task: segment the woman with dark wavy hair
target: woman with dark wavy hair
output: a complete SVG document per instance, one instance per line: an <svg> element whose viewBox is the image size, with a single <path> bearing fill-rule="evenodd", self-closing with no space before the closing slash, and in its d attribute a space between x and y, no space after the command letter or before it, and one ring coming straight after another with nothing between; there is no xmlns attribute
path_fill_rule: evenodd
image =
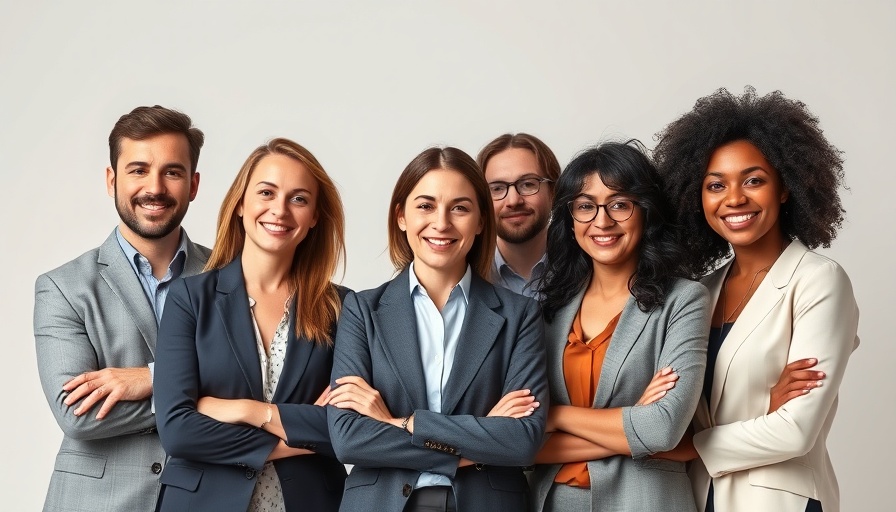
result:
<svg viewBox="0 0 896 512"><path fill-rule="evenodd" d="M656 169L636 142L622 143L608 142L582 152L567 166L557 183L548 235L548 268L542 288L551 401L547 429L550 434L537 456L532 485L537 511L575 510L692 511L696 509L683 462L648 457L674 448L685 432L697 406L705 367L705 350L709 319L708 293L702 285L679 277L680 252L669 226L670 213Z"/></svg>
<svg viewBox="0 0 896 512"><path fill-rule="evenodd" d="M760 97L749 86L741 97L722 89L697 101L694 108L661 132L655 154L670 197L678 199L678 219L687 250L684 260L694 276L704 275L714 308L703 397L694 421L696 435L684 442L679 453L683 459L700 457L690 469L699 510L839 511L837 483L825 444L837 405L838 389L850 354L857 345L858 312L849 278L837 263L810 250L818 246L829 247L844 217L838 192L843 176L841 153L825 139L817 119L803 103L787 98L778 91Z"/></svg>

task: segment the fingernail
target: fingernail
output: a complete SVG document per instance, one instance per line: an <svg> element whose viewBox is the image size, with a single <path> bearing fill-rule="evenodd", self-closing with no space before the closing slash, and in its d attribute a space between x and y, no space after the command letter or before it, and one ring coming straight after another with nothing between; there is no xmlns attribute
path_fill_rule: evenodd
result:
<svg viewBox="0 0 896 512"><path fill-rule="evenodd" d="M822 387L823 385L823 381L820 381L820 380L816 382L816 387Z"/></svg>
<svg viewBox="0 0 896 512"><path fill-rule="evenodd" d="M813 358L810 358L808 363L815 364L817 363L817 359Z"/></svg>
<svg viewBox="0 0 896 512"><path fill-rule="evenodd" d="M818 377L821 378L825 377L825 373L820 371L817 374Z"/></svg>

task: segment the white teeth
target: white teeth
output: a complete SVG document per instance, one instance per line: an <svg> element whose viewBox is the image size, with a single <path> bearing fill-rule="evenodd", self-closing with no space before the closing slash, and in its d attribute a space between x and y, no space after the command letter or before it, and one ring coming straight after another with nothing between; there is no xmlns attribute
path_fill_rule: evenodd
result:
<svg viewBox="0 0 896 512"><path fill-rule="evenodd" d="M452 241L454 240L446 239L441 239L425 238L427 239L425 240L434 245L442 246L446 246L454 242Z"/></svg>
<svg viewBox="0 0 896 512"><path fill-rule="evenodd" d="M723 218L728 222L731 223L739 223L744 222L752 218L757 214L753 213L748 213L750 214L736 215L731 215Z"/></svg>
<svg viewBox="0 0 896 512"><path fill-rule="evenodd" d="M594 236L590 237L596 242L609 242L617 238L619 238L615 236Z"/></svg>
<svg viewBox="0 0 896 512"><path fill-rule="evenodd" d="M164 208L166 206L162 205L148 204L144 204L140 206L145 209L154 210L159 210Z"/></svg>
<svg viewBox="0 0 896 512"><path fill-rule="evenodd" d="M276 225L274 224L262 223L263 227L271 231L284 232L288 230L288 228L284 226Z"/></svg>

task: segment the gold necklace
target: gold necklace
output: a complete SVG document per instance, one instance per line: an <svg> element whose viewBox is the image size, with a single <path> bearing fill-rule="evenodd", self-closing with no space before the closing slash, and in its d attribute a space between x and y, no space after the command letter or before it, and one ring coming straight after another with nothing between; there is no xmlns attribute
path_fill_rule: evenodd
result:
<svg viewBox="0 0 896 512"><path fill-rule="evenodd" d="M728 317L725 317L727 286L730 273L726 273L725 279L723 283L722 294L722 307L723 325L733 318L738 310L743 306L752 289L759 274L764 272L768 272L772 264L757 271L754 275L747 290L737 306Z"/></svg>

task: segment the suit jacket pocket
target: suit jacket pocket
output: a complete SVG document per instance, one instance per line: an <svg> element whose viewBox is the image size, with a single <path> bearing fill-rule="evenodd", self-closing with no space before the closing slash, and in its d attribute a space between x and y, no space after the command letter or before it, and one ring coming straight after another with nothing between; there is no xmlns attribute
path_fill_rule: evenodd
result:
<svg viewBox="0 0 896 512"><path fill-rule="evenodd" d="M180 488L194 493L198 487L203 475L203 470L198 468L175 464L167 464L160 477L161 484Z"/></svg>
<svg viewBox="0 0 896 512"><path fill-rule="evenodd" d="M663 471L677 473L686 473L686 463L672 460L655 458L644 458L636 461L638 465L639 469L646 469Z"/></svg>
<svg viewBox="0 0 896 512"><path fill-rule="evenodd" d="M789 460L774 464L750 469L748 477L750 485L785 491L814 499L818 499L815 483L814 472L811 467L802 464L793 460Z"/></svg>
<svg viewBox="0 0 896 512"><path fill-rule="evenodd" d="M379 468L364 469L355 467L348 476L345 481L345 488L346 490L357 487L372 485L377 482L380 472Z"/></svg>
<svg viewBox="0 0 896 512"><path fill-rule="evenodd" d="M101 455L81 452L65 451L60 451L57 455L54 468L55 471L77 474L99 479L103 477L106 464L106 457Z"/></svg>

